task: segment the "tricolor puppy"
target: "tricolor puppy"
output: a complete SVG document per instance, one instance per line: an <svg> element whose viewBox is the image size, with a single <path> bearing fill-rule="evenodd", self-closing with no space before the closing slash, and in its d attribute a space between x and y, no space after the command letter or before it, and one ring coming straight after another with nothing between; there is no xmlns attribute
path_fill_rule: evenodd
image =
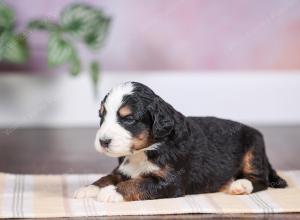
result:
<svg viewBox="0 0 300 220"><path fill-rule="evenodd" d="M109 202L130 201L177 197L192 194L215 192L223 191L233 195L248 194L267 189L267 187L282 188L287 186L286 182L278 176L276 172L271 166L266 155L263 137L259 131L237 122L211 117L187 117L177 111L145 85L134 82L128 82L117 86L108 93L103 100L99 111L100 119L100 128L96 134L95 145L97 150L109 156L119 158L119 165L108 175L101 178L89 186L80 189L75 192L75 198L96 197L98 201Z"/></svg>

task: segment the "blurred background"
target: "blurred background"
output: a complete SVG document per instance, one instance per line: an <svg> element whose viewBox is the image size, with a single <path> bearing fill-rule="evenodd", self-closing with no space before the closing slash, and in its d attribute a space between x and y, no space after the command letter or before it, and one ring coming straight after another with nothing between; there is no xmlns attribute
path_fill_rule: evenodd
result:
<svg viewBox="0 0 300 220"><path fill-rule="evenodd" d="M126 81L138 81L146 84L184 114L202 116L209 115L236 120L256 126L280 126L293 126L285 133L294 132L293 137L299 136L300 108L300 0L229 0L225 1L209 0L150 0L112 0L108 1L40 0L2 0L0 14L0 82L0 125L3 137L12 137L25 128L71 128L87 128L90 133L84 138L89 141L87 145L91 148L94 132L99 123L97 115L101 98L116 84Z"/></svg>

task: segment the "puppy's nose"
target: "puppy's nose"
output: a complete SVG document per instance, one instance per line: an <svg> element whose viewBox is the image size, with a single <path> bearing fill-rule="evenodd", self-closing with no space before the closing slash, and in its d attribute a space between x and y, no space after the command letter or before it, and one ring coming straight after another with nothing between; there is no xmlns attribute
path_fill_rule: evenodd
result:
<svg viewBox="0 0 300 220"><path fill-rule="evenodd" d="M100 139L100 143L103 148L108 148L110 143L111 143L111 139Z"/></svg>

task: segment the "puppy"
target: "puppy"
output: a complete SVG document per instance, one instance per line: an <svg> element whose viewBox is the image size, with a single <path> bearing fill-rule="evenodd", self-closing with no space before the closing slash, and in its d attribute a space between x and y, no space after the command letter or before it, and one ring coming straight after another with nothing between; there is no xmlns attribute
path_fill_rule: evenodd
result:
<svg viewBox="0 0 300 220"><path fill-rule="evenodd" d="M140 83L134 82L128 82L117 86L108 93L103 100L99 111L100 121L100 128L96 134L95 145L98 151L112 157L119 157L119 165L108 175L101 178L89 186L81 188L75 192L75 198L95 197L98 201L109 202L131 201L178 197L190 194L209 193L222 191L234 195L248 194L267 189L268 187L283 188L287 186L286 181L279 177L271 165L266 155L263 137L259 131L237 122L211 117L186 117L157 95L148 87Z"/></svg>

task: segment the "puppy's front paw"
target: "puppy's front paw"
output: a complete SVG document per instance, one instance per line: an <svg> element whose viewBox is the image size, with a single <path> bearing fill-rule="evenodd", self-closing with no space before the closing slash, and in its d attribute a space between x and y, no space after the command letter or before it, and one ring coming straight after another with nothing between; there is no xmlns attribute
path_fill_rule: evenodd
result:
<svg viewBox="0 0 300 220"><path fill-rule="evenodd" d="M97 200L101 202L120 202L124 201L123 196L119 193L116 190L116 186L112 185L111 185L101 188L97 196Z"/></svg>
<svg viewBox="0 0 300 220"><path fill-rule="evenodd" d="M83 198L86 198L97 197L98 194L100 190L100 188L94 185L90 185L86 187L82 187L75 191L74 195L72 196L77 199Z"/></svg>
<svg viewBox="0 0 300 220"><path fill-rule="evenodd" d="M229 187L228 193L234 195L250 194L253 190L253 186L252 184L249 180L245 179L239 179L231 183L231 185Z"/></svg>

